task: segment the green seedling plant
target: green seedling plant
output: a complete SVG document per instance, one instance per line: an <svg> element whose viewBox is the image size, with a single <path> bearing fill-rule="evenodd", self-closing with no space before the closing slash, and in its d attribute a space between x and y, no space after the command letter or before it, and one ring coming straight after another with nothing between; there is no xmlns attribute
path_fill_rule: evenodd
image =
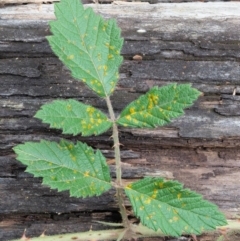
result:
<svg viewBox="0 0 240 241"><path fill-rule="evenodd" d="M215 205L203 199L201 195L183 187L179 182L157 177L146 177L141 180L125 185L122 180L122 174L118 126L136 128L154 128L170 123L172 119L182 116L185 108L191 106L201 93L189 84L171 84L160 88L156 86L125 107L117 118L116 118L110 98L116 87L119 77L119 68L123 59L120 54L123 43L119 28L114 20L105 20L90 8L85 9L79 0L61 0L55 7L56 20L50 22L51 31L53 35L47 38L53 51L68 68L75 79L84 82L96 95L105 100L108 110L108 115L94 107L73 99L63 100L57 100L43 105L40 110L36 113L35 117L50 125L50 127L60 129L66 134L87 136L98 135L111 129L115 156L116 179L111 179L109 167L104 156L100 150L95 150L86 144L79 141L75 143L63 139L59 143L45 140L38 142L28 142L17 145L14 149L18 160L27 166L26 171L37 177L43 177L43 183L58 191L69 190L70 196L82 198L98 196L115 187L117 200L122 219L122 223L115 224L121 228L101 231L101 240L118 240L152 236L180 236L184 234L200 234L205 231L227 224L224 216ZM74 240L99 240L99 231L90 231L85 233L69 234L49 237L45 236L40 240ZM129 219L124 202L125 196L129 198L135 216L140 220L139 224L133 224ZM34 238L30 240L36 240L40 238Z"/></svg>

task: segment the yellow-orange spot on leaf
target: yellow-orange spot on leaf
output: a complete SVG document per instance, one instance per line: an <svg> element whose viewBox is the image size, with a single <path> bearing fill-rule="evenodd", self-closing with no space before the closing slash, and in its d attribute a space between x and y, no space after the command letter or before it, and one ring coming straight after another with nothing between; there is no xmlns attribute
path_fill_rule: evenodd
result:
<svg viewBox="0 0 240 241"><path fill-rule="evenodd" d="M109 54L108 57L108 59L112 59L114 56L111 54Z"/></svg>
<svg viewBox="0 0 240 241"><path fill-rule="evenodd" d="M86 111L91 115L92 114L96 111L95 110L93 107L89 106L90 107L87 107Z"/></svg>
<svg viewBox="0 0 240 241"><path fill-rule="evenodd" d="M149 216L148 214L148 219L152 219L153 217L153 215L151 213Z"/></svg>
<svg viewBox="0 0 240 241"><path fill-rule="evenodd" d="M89 175L89 171L85 171L87 172L84 172L84 177L88 177Z"/></svg>
<svg viewBox="0 0 240 241"><path fill-rule="evenodd" d="M144 206L141 206L140 209L141 211L144 210Z"/></svg>
<svg viewBox="0 0 240 241"><path fill-rule="evenodd" d="M150 204L151 203L151 199L149 198L145 200L144 203L146 204Z"/></svg>
<svg viewBox="0 0 240 241"><path fill-rule="evenodd" d="M149 103L147 108L150 109L154 108L153 107L153 105L151 101L150 103Z"/></svg>
<svg viewBox="0 0 240 241"><path fill-rule="evenodd" d="M71 55L67 56L67 59L70 60L74 59L74 55Z"/></svg>
<svg viewBox="0 0 240 241"><path fill-rule="evenodd" d="M133 120L134 124L138 124L139 123L138 120L134 119Z"/></svg>
<svg viewBox="0 0 240 241"><path fill-rule="evenodd" d="M157 197L158 190L156 189L155 188L151 197L154 199Z"/></svg>
<svg viewBox="0 0 240 241"><path fill-rule="evenodd" d="M82 128L84 129L88 128L86 127L86 123L83 119L83 121L81 121Z"/></svg>
<svg viewBox="0 0 240 241"><path fill-rule="evenodd" d="M158 184L160 188L163 188L164 187L164 183L163 182L159 182Z"/></svg>
<svg viewBox="0 0 240 241"><path fill-rule="evenodd" d="M182 203L181 206L183 209L186 205L186 203Z"/></svg>
<svg viewBox="0 0 240 241"><path fill-rule="evenodd" d="M173 218L174 223L175 221L176 223L179 219L179 217L175 216Z"/></svg>
<svg viewBox="0 0 240 241"><path fill-rule="evenodd" d="M70 105L71 104L67 105L67 110L70 111L72 110L72 106Z"/></svg>
<svg viewBox="0 0 240 241"><path fill-rule="evenodd" d="M176 214L178 214L178 211L175 209L173 209L173 213Z"/></svg>
<svg viewBox="0 0 240 241"><path fill-rule="evenodd" d="M69 144L68 147L69 150L72 150L74 146L71 144Z"/></svg>
<svg viewBox="0 0 240 241"><path fill-rule="evenodd" d="M130 110L129 110L131 114L135 113L135 108L133 107L131 107Z"/></svg>
<svg viewBox="0 0 240 241"><path fill-rule="evenodd" d="M177 195L177 199L180 199L181 197L181 193L178 193Z"/></svg>
<svg viewBox="0 0 240 241"><path fill-rule="evenodd" d="M100 125L102 123L102 119L98 119L97 121Z"/></svg>
<svg viewBox="0 0 240 241"><path fill-rule="evenodd" d="M82 80L85 84L86 80L86 79L82 79Z"/></svg>
<svg viewBox="0 0 240 241"><path fill-rule="evenodd" d="M126 189L131 189L132 188L132 184L128 184L126 187Z"/></svg>
<svg viewBox="0 0 240 241"><path fill-rule="evenodd" d="M77 172L77 170L73 170L73 173L76 174Z"/></svg>
<svg viewBox="0 0 240 241"><path fill-rule="evenodd" d="M104 71L107 71L108 67L109 66L105 65L103 67Z"/></svg>
<svg viewBox="0 0 240 241"><path fill-rule="evenodd" d="M129 115L127 115L126 118L127 120L131 120L131 116Z"/></svg>
<svg viewBox="0 0 240 241"><path fill-rule="evenodd" d="M71 156L71 160L76 161L76 157L72 155Z"/></svg>

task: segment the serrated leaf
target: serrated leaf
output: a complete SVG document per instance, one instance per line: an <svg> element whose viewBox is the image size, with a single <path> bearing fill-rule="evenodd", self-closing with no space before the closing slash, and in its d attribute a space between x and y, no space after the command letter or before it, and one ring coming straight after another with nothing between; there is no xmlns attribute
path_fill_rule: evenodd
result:
<svg viewBox="0 0 240 241"><path fill-rule="evenodd" d="M55 7L55 14L58 20L50 22L51 31L54 35L47 37L52 49L64 64L70 69L72 74L75 78L83 81L94 91L100 96L103 97L109 96L113 91L118 79L118 69L122 61L120 53L123 42L123 40L120 36L120 29L118 28L115 20L105 20L100 16L94 13L91 8L84 9L83 6L79 0L61 0L61 2L54 5Z"/></svg>
<svg viewBox="0 0 240 241"><path fill-rule="evenodd" d="M124 126L142 128L140 127L144 127L153 128L157 126L162 126L170 122L174 118L176 118L184 114L183 109L192 105L195 100L197 99L200 93L197 89L192 88L190 84L171 84L160 88L158 87L154 87L145 94L141 96L136 100L130 103L121 113L117 122L119 124Z"/></svg>
<svg viewBox="0 0 240 241"><path fill-rule="evenodd" d="M50 124L50 127L55 128L62 129L64 134L71 134L76 135L82 133L83 136L98 135L108 130L112 126L112 122L107 118L107 116L100 111L93 107L82 103L72 99L67 100L56 100L51 103L43 105L40 110L36 113L35 117L41 119L45 123Z"/></svg>
<svg viewBox="0 0 240 241"><path fill-rule="evenodd" d="M164 234L174 236L179 236L184 233L193 234L199 234L206 230L214 230L218 226L226 225L227 223L223 214L219 212L217 206L205 200L203 200L201 195L187 189L183 189L182 184L175 181L166 181L161 178L148 178L132 183L125 187L125 191L131 202L134 212L140 219L142 224L156 231L161 230Z"/></svg>
<svg viewBox="0 0 240 241"><path fill-rule="evenodd" d="M38 143L30 142L16 146L14 150L17 155L17 159L28 166L26 171L33 174L36 177L43 177L43 183L53 188L59 189L57 191L69 190L71 196L78 197L83 197L99 195L111 188L110 177L110 171L105 158L98 149L95 153L93 149L86 144L79 142L75 145L69 141L63 140L59 143L47 141L42 141Z"/></svg>

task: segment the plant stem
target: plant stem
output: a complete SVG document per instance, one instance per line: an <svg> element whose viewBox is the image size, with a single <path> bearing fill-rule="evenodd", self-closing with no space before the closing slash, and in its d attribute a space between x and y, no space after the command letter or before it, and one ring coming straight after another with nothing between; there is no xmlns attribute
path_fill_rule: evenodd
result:
<svg viewBox="0 0 240 241"><path fill-rule="evenodd" d="M107 96L106 99L106 101L110 117L113 123L113 136L112 134L114 145L115 160L116 170L116 185L117 183L116 191L117 201L118 199L118 204L120 209L120 213L122 217L123 225L125 228L129 228L130 226L129 219L128 221L127 212L124 203L124 197L122 181L122 172L121 165L120 146L119 137L117 123L116 125L116 120L111 101L109 96Z"/></svg>
<svg viewBox="0 0 240 241"><path fill-rule="evenodd" d="M13 240L11 241L64 241L71 241L75 240L75 239L79 241L94 240L98 241L103 240L116 240L120 237L121 239L121 235L128 231L125 229L121 228L119 229L103 230L93 231L91 230L86 232L72 233L63 234L59 235L47 236L42 236L30 239L24 236L22 238ZM160 231L156 232L154 231L138 225L134 225L130 224L131 227L137 235L137 237L141 238L148 237L155 237L164 236L162 232Z"/></svg>
<svg viewBox="0 0 240 241"><path fill-rule="evenodd" d="M35 238L31 238L31 241L60 241L58 240L65 241L71 241L77 238L78 241L95 240L117 240L118 237L126 230L122 229L114 229L112 230L103 230L93 231L91 230L87 232L77 233L72 233L50 236L39 237ZM159 230L157 232L142 225L141 224L137 225L130 224L131 228L137 236L137 238L152 237L162 237L166 236L161 232L163 231ZM240 233L240 224L239 220L226 220L228 221L228 225L219 227L218 226L216 232L219 232L219 230L224 230L228 232L236 231L236 233ZM29 239L25 237L25 234L21 239L16 239L11 241L29 241ZM219 240L219 241L223 241L223 236L221 236ZM210 231L209 234L211 234ZM207 231L206 234L208 233Z"/></svg>

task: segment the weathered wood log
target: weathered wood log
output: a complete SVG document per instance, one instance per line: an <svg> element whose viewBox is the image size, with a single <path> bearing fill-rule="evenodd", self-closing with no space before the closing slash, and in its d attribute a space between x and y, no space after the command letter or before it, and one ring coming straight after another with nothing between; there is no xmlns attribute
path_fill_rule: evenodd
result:
<svg viewBox="0 0 240 241"><path fill-rule="evenodd" d="M124 172L124 179L129 180L140 178L145 174L160 175L181 181L188 187L201 193L204 197L218 205L223 212L230 218L240 213L240 185L239 181L240 167L240 109L239 105L240 81L240 3L227 3L146 4L90 5L106 18L113 17L117 20L125 40L122 52L125 60L120 70L120 80L112 99L116 112L120 112L127 104L154 85L161 86L168 83L176 82L181 83L190 82L204 94L195 105L187 110L185 115L166 127L154 129L121 129L122 157L127 166ZM73 79L59 60L53 54L45 38L49 33L48 20L54 18L52 4L29 5L7 6L0 9L0 149L0 239L4 241L19 237L26 227L28 235L38 235L46 229L47 234L63 233L89 229L92 224L94 229L104 228L93 220L113 221L118 222L120 218L112 190L100 197L88 199L69 198L68 192L58 193L41 184L41 180L24 173L25 167L15 160L12 147L24 141L37 141L41 139L56 140L66 138L74 141L82 140L103 151L110 163L113 156L111 146L110 131L100 136L86 138L80 137L63 136L60 131L50 129L47 125L32 117L42 104L57 98L75 98L106 111L104 100L100 100L80 82ZM143 60L133 60L135 55L141 55Z"/></svg>

